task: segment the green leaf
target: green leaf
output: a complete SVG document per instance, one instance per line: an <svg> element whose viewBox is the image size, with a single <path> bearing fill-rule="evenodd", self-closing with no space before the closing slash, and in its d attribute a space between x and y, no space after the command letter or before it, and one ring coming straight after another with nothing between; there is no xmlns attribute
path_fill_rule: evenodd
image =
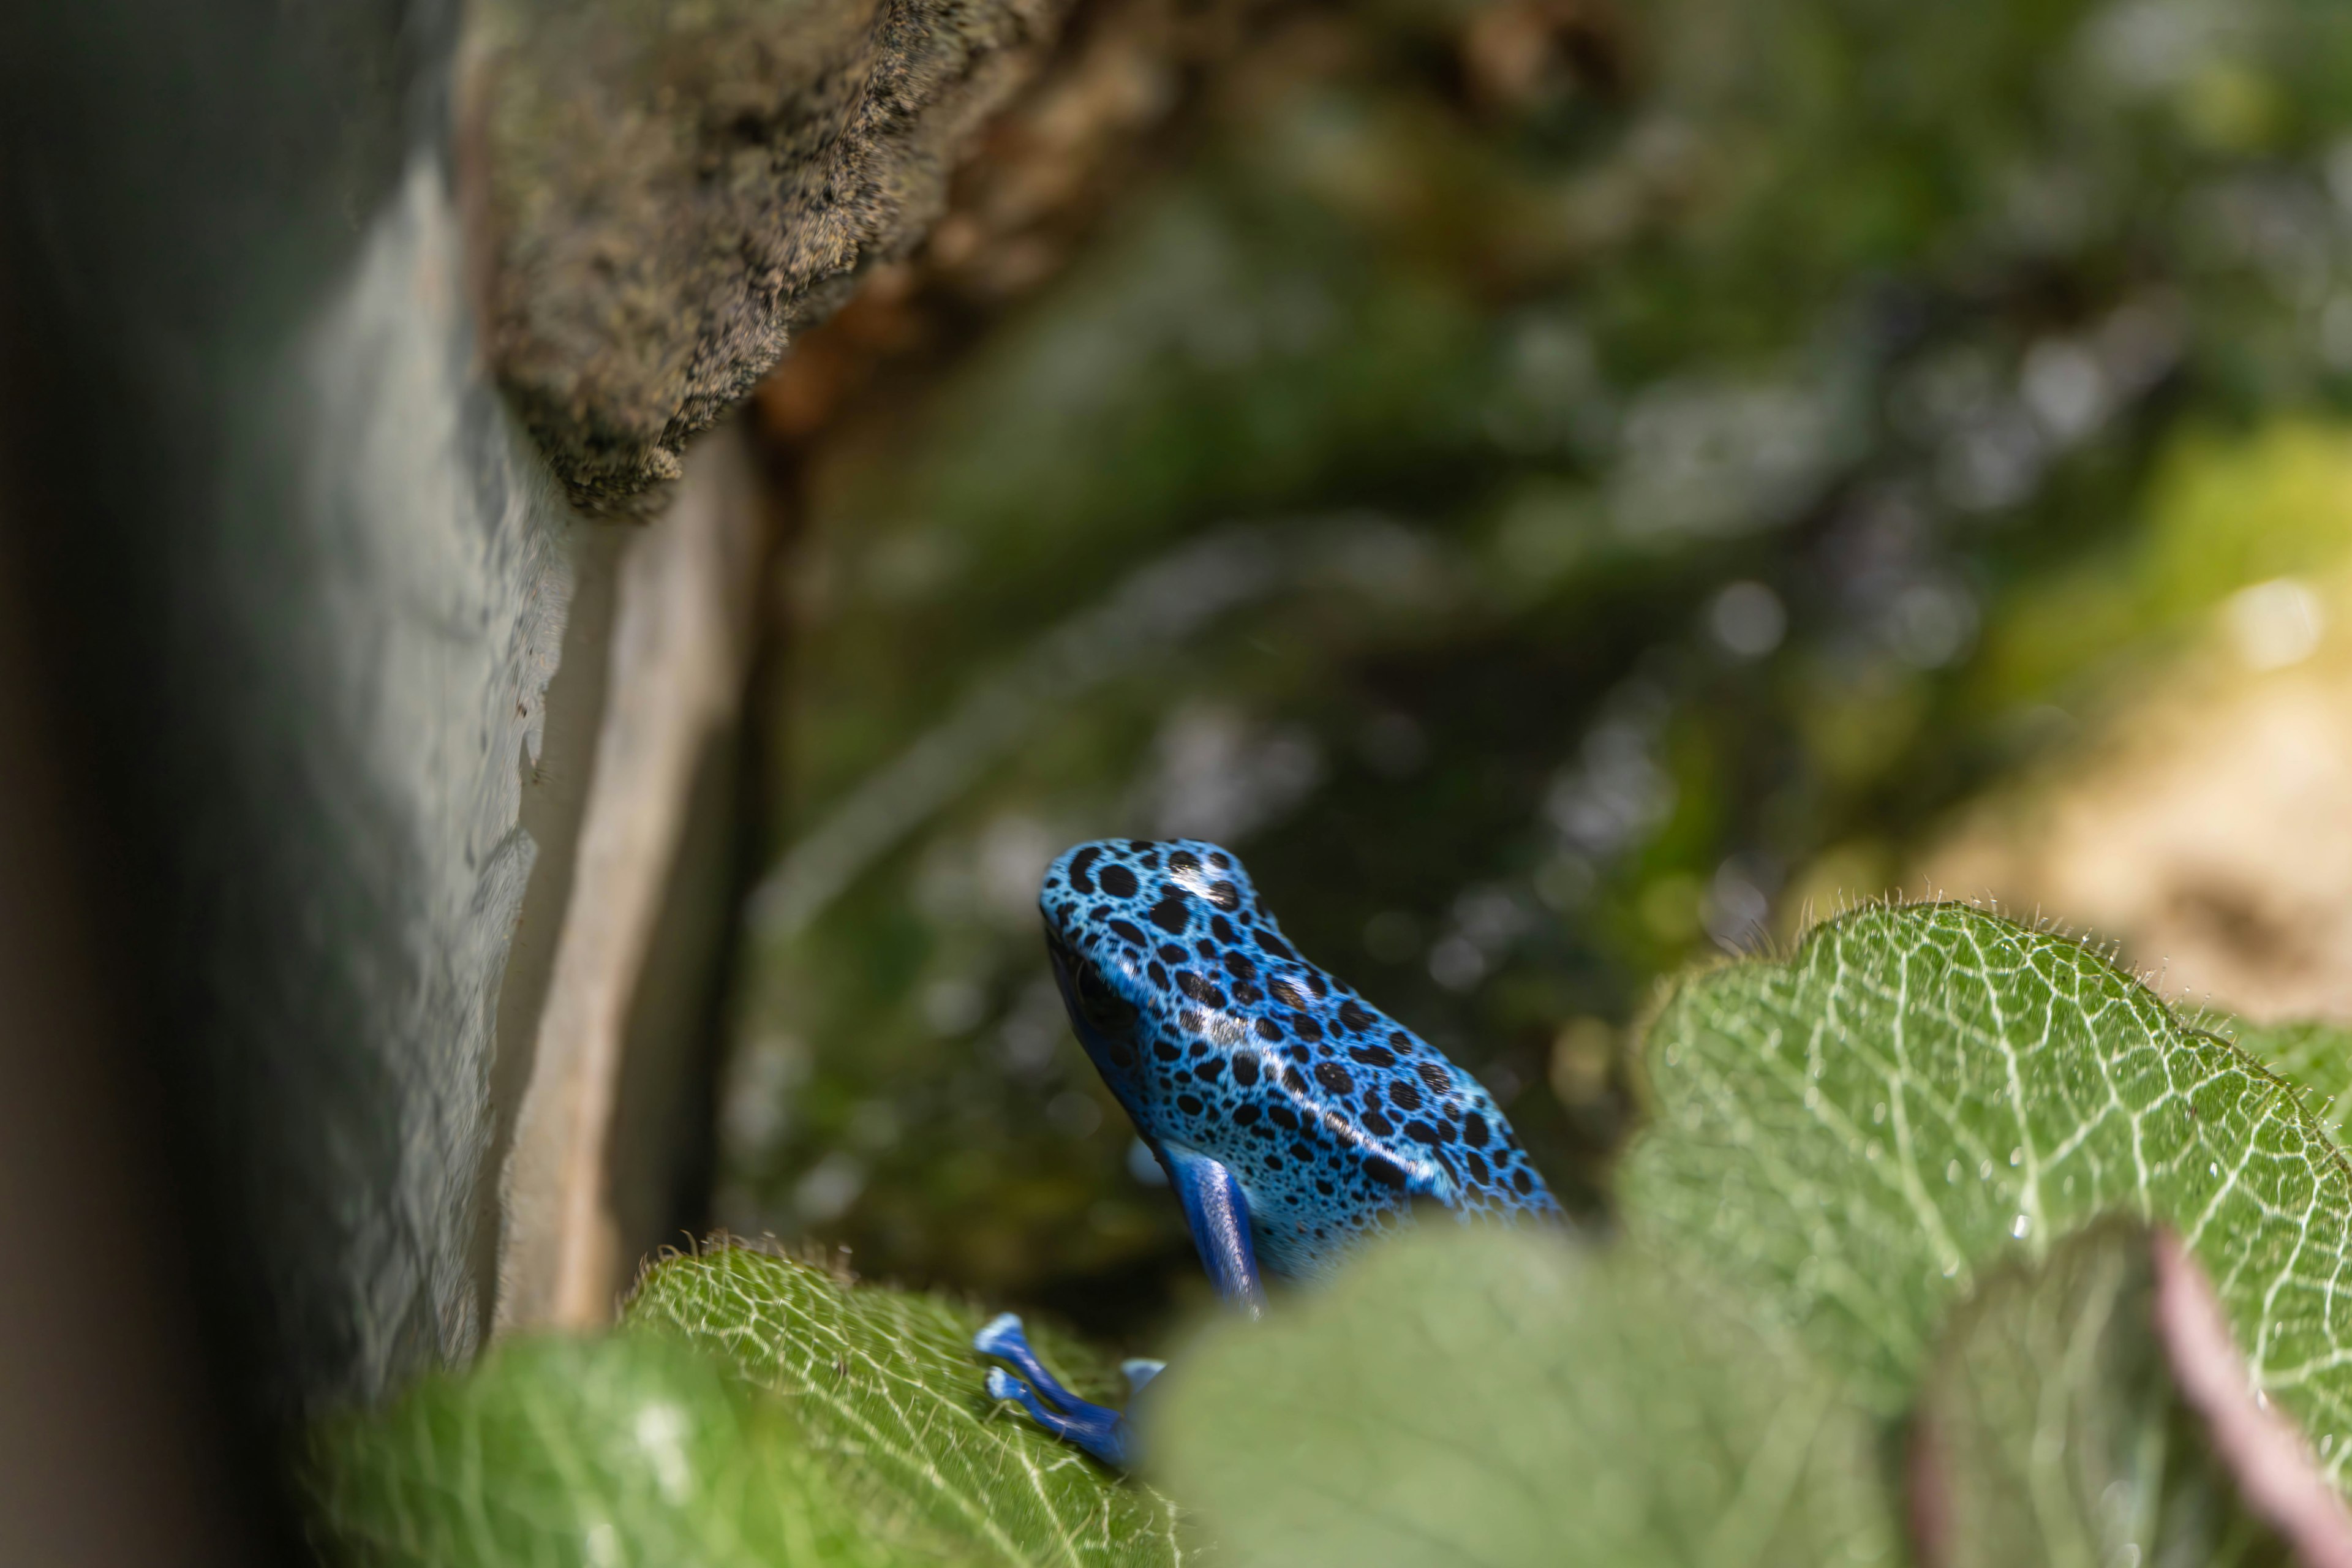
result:
<svg viewBox="0 0 2352 1568"><path fill-rule="evenodd" d="M1431 1227L1368 1253L1328 1289L1294 1299L1265 1323L1221 1325L1161 1376L1146 1439L1171 1489L1197 1509L1223 1552L1244 1565L1606 1565L1866 1563L1896 1555L1866 1422L1788 1337L1759 1333L1696 1281L1664 1274L1638 1257L1579 1251L1553 1237Z"/></svg>
<svg viewBox="0 0 2352 1568"><path fill-rule="evenodd" d="M2242 1507L2236 1486L2208 1444L2203 1425L2178 1393L2156 1321L2157 1278L2149 1232L2135 1221L2107 1220L2057 1244L2039 1267L1993 1270L1978 1296L1959 1308L1927 1373L1914 1428L1913 1513L1922 1560L1939 1568L2005 1568L2028 1562L2055 1568L2105 1568L2113 1563L2287 1564L2294 1556L2276 1534Z"/></svg>
<svg viewBox="0 0 2352 1568"><path fill-rule="evenodd" d="M332 1561L424 1568L777 1568L781 1565L866 1568L940 1561L859 1506L803 1440L779 1404L754 1395L706 1359L651 1335L626 1334L598 1341L548 1340L513 1343L490 1354L470 1374L426 1377L387 1411L342 1418L320 1432L310 1473L323 1553Z"/></svg>
<svg viewBox="0 0 2352 1568"><path fill-rule="evenodd" d="M1013 1564L1171 1564L1180 1561L1173 1506L1152 1490L1115 1477L983 1393L984 1370L969 1347L984 1314L942 1298L845 1282L822 1268L737 1246L667 1259L648 1272L627 1308L628 1322L662 1327L730 1361L750 1382L787 1397L811 1441L901 1498L920 1520L975 1547L984 1560ZM1113 1399L1113 1379L1098 1357L1048 1331L1033 1337L1042 1354L1074 1389L1091 1397Z"/></svg>
<svg viewBox="0 0 2352 1568"><path fill-rule="evenodd" d="M2352 1297L2345 1275L2352 1171L2285 1084L2227 1042L2185 1026L2157 995L2082 944L1967 907L1948 904L1867 909L1814 929L1788 963L1744 962L1685 982L1668 998L1647 1041L1655 1119L1622 1170L1623 1211L1630 1231L1727 1269L1888 1415L1906 1405L1940 1320L1981 1268L2014 1249L2034 1256L2095 1215L2116 1210L2174 1226L2213 1281L2256 1383L2305 1425L2335 1483L2352 1451Z"/></svg>
<svg viewBox="0 0 2352 1568"><path fill-rule="evenodd" d="M2261 1025L2231 1020L2224 1026L2240 1048L2304 1091L2305 1108L2318 1123L2340 1146L2347 1112L2352 1112L2352 1031L2317 1020Z"/></svg>

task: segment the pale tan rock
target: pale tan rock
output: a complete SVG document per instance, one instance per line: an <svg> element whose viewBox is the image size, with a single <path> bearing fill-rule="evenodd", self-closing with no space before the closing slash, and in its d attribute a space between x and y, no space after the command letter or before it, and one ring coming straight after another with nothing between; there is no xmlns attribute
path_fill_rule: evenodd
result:
<svg viewBox="0 0 2352 1568"><path fill-rule="evenodd" d="M1953 834L1920 860L1904 892L1993 900L2016 915L2041 915L2121 946L2122 957L2176 999L2263 1019L2316 1016L2352 1019L2352 592L2276 584L2248 590L2222 606L2209 635L2172 669L2093 727L2094 735L2045 770L2006 787L1966 814Z"/></svg>

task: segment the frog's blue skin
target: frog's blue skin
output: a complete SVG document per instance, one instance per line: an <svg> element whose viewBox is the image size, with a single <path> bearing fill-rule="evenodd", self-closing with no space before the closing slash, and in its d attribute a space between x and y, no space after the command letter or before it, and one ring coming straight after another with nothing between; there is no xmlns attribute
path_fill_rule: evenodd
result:
<svg viewBox="0 0 2352 1568"><path fill-rule="evenodd" d="M1205 1268L1223 1298L1255 1318L1265 1307L1261 1274L1307 1279L1330 1272L1364 1237L1409 1224L1416 1205L1436 1205L1467 1220L1558 1222L1561 1212L1486 1089L1432 1047L1293 950L1235 857L1206 841L1099 840L1069 849L1047 869L1040 900L1053 969L1077 1037L1173 1184ZM1119 1414L1070 1394L1031 1353L1017 1317L1003 1315L974 1340L980 1353L1010 1363L1020 1376L991 1371L990 1394L1021 1402L1041 1424L1115 1466L1130 1458L1131 1430Z"/></svg>

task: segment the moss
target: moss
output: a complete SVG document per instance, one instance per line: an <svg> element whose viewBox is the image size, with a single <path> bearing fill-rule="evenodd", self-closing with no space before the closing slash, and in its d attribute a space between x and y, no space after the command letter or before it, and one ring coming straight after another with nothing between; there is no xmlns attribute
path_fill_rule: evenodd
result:
<svg viewBox="0 0 2352 1568"><path fill-rule="evenodd" d="M682 446L732 407L781 357L792 334L839 304L860 268L908 252L942 209L949 175L976 129L1037 67L1059 29L1063 0L708 0L697 5L559 5L551 0L492 0L478 10L471 47L467 172L483 215L487 332L502 384L577 503L592 511L621 509L677 471Z"/></svg>

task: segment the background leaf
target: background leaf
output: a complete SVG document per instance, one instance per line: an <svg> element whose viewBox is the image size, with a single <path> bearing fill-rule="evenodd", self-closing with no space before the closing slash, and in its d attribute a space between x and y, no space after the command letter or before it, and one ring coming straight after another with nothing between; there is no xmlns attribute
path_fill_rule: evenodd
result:
<svg viewBox="0 0 2352 1568"><path fill-rule="evenodd" d="M1162 1376L1147 1439L1173 1491L1199 1508L1224 1549L1247 1564L1660 1564L1867 1563L1895 1557L1868 1426L1793 1342L1757 1331L1694 1281L1660 1272L1640 1257L1578 1251L1550 1237L1429 1228L1368 1254L1327 1289L1296 1299L1266 1323L1222 1325Z"/></svg>
<svg viewBox="0 0 2352 1568"><path fill-rule="evenodd" d="M513 1343L491 1353L468 1375L427 1377L388 1411L343 1420L322 1432L310 1470L323 1548L331 1561L446 1567L598 1568L877 1568L958 1560L887 1524L842 1487L777 1402L756 1397L704 1358L651 1335L625 1334L598 1341L547 1340Z"/></svg>
<svg viewBox="0 0 2352 1568"><path fill-rule="evenodd" d="M665 1328L735 1365L751 1383L787 1397L810 1441L898 1497L924 1521L970 1544L983 1560L1020 1565L1173 1564L1182 1560L1172 1505L1148 1489L1117 1478L986 1395L970 1342L987 1314L941 1298L846 1282L822 1268L734 1246L666 1260L648 1272L626 1310L629 1323ZM1077 1392L1118 1403L1117 1383L1099 1355L1048 1331L1032 1341Z"/></svg>
<svg viewBox="0 0 2352 1568"><path fill-rule="evenodd" d="M2240 1048L2304 1091L2305 1109L2330 1136L2341 1144L2347 1113L2352 1111L2352 1032L2330 1023L2307 1020L2266 1024L2233 1021L2228 1030Z"/></svg>
<svg viewBox="0 0 2352 1568"><path fill-rule="evenodd" d="M2242 1508L2235 1485L2207 1445L2201 1423L2178 1394L2155 1321L2156 1273L2149 1231L2135 1222L2110 1219L2058 1243L2037 1268L2000 1269L1956 1313L1928 1371L1914 1427L1913 1513L1920 1560L1928 1568L2000 1568L2029 1562L2058 1568L2105 1568L2109 1563L2285 1564L2294 1558L2276 1534Z"/></svg>
<svg viewBox="0 0 2352 1568"><path fill-rule="evenodd" d="M2346 1356L2343 1280L2352 1184L2344 1158L2281 1081L2233 1046L2185 1026L2147 988L2084 945L1962 905L1867 909L1814 929L1788 963L1744 962L1685 983L1668 1000L1648 1038L1656 1121L1628 1157L1622 1191L1628 1228L1731 1270L1889 1415L1906 1405L1940 1319L1981 1268L2014 1249L2037 1258L2058 1237L2099 1214L2118 1210L2173 1225L2214 1281L2256 1382L2306 1426L2333 1481L2352 1452L2352 1357Z"/></svg>

